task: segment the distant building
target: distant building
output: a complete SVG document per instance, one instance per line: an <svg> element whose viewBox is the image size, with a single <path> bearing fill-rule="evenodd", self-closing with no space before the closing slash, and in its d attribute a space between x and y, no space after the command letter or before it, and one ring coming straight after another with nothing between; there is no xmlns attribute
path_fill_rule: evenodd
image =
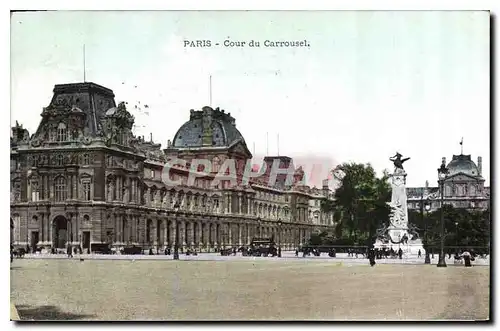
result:
<svg viewBox="0 0 500 331"><path fill-rule="evenodd" d="M240 182L246 161L252 157L241 134L236 127L234 118L223 110L205 107L200 111L191 110L189 120L181 126L165 150L161 151L161 145L133 135L134 117L127 111L125 103L115 104L113 91L95 83L56 84L50 105L43 109L41 122L33 136L20 124L12 128L11 145L11 241L16 246L36 246L40 248L63 248L69 243L88 249L109 244L117 248L127 245L134 245L161 249L173 246L176 241L175 228L179 223L180 232L179 245L213 252L216 248L249 244L253 237L276 237L280 230L282 249L291 249L307 240L312 231L331 228L334 222L332 215L322 213L318 208L311 214L311 202L331 198L331 192L318 192L300 184L301 168L294 170L294 181L287 187L283 182L283 176L279 176L276 185L271 186L260 180L253 180L246 184ZM229 186L226 180L215 187L209 185L227 158L237 160L237 185ZM188 184L188 175L201 169L191 169L191 160L202 158L210 161L212 171ZM168 174L171 180L179 181L179 185L167 186L162 179L165 167L174 158L185 160L185 164L173 166ZM288 164L292 163L291 158L281 157ZM280 219L283 226L277 227Z"/></svg>
<svg viewBox="0 0 500 331"><path fill-rule="evenodd" d="M462 155L453 155L452 159L447 166L449 172L447 177L444 181L444 204L449 204L456 208L462 208L472 210L484 210L488 208L490 203L490 188L484 186L485 179L482 176L482 158L478 156L477 164L471 159L471 155ZM441 194L439 186L433 187L429 187L426 181L426 187L421 187L407 188L408 208L411 209L421 211L421 203L428 199L432 210L440 209L440 200Z"/></svg>

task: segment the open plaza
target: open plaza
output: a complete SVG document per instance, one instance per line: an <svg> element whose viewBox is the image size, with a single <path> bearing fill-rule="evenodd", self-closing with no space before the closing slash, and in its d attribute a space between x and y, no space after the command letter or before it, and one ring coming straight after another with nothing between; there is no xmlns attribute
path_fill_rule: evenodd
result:
<svg viewBox="0 0 500 331"><path fill-rule="evenodd" d="M489 320L490 270L487 260L477 259L471 269L448 262L448 268L436 268L437 256L430 266L415 258L377 260L377 266L370 267L366 258L295 257L291 252L280 258L225 256L204 253L197 256L182 256L178 262L167 256L76 256L71 259L56 256L52 258L29 256L23 259L15 259L11 266L11 301L15 306L21 320L142 320L183 321L257 320Z"/></svg>

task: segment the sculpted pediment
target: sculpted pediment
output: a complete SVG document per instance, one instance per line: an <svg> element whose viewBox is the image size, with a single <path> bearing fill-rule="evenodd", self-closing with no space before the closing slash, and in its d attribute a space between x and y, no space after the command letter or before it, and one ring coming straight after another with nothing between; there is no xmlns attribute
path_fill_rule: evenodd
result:
<svg viewBox="0 0 500 331"><path fill-rule="evenodd" d="M446 181L446 182L451 181L477 181L477 178L463 173L458 173L447 178Z"/></svg>

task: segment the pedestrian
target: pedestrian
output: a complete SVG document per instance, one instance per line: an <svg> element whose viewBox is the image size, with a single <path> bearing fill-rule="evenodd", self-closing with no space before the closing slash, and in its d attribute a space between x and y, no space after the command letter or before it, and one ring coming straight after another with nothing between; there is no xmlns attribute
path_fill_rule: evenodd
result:
<svg viewBox="0 0 500 331"><path fill-rule="evenodd" d="M402 259L403 252L401 248L399 248L398 253L399 259Z"/></svg>
<svg viewBox="0 0 500 331"><path fill-rule="evenodd" d="M472 256L471 255L468 251L466 251L462 254L463 260L464 258L464 263L465 267L469 267L473 266L471 264L471 260L473 260Z"/></svg>
<svg viewBox="0 0 500 331"><path fill-rule="evenodd" d="M299 252L298 247L295 251L295 256L298 257Z"/></svg>
<svg viewBox="0 0 500 331"><path fill-rule="evenodd" d="M374 249L370 249L368 255L370 266L372 266L372 267L376 264L375 257L375 253Z"/></svg>
<svg viewBox="0 0 500 331"><path fill-rule="evenodd" d="M419 248L418 253L418 258L421 258L421 251Z"/></svg>
<svg viewBox="0 0 500 331"><path fill-rule="evenodd" d="M71 245L68 244L67 248L67 252L68 258L72 258L73 256L72 248Z"/></svg>

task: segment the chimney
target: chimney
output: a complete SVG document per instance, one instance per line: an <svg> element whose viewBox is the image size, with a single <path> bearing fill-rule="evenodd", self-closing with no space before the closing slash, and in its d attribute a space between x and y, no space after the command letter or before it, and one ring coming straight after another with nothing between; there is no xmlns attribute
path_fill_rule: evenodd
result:
<svg viewBox="0 0 500 331"><path fill-rule="evenodd" d="M322 182L322 192L323 196L328 197L329 189L329 181L328 179L324 179Z"/></svg>
<svg viewBox="0 0 500 331"><path fill-rule="evenodd" d="M442 157L442 164L446 166L446 157Z"/></svg>
<svg viewBox="0 0 500 331"><path fill-rule="evenodd" d="M477 166L478 168L478 176L482 176L482 157L480 156L478 156Z"/></svg>

